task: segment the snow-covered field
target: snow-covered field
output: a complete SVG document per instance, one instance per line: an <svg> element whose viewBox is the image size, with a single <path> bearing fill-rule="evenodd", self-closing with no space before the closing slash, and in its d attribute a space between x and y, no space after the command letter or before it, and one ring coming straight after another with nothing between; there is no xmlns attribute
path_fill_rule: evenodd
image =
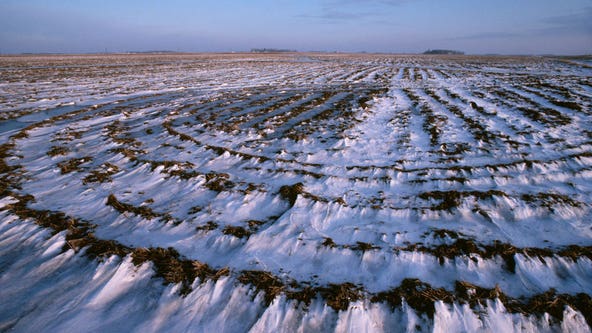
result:
<svg viewBox="0 0 592 333"><path fill-rule="evenodd" d="M592 317L592 69L581 61L528 57L499 57L288 54L274 55L221 55L0 56L0 293L0 332L136 332L167 331L265 332L530 331L590 332Z"/></svg>

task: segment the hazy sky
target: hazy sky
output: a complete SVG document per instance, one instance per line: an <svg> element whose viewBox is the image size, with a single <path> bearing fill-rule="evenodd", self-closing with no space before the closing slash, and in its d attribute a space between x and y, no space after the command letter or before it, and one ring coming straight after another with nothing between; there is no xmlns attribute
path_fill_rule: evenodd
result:
<svg viewBox="0 0 592 333"><path fill-rule="evenodd" d="M397 52L411 53L440 48L461 50L467 53L538 54L592 54L592 0L300 0L246 0L242 1L220 0L105 0L95 1L73 0L0 0L0 53L41 52L95 52L107 50L111 52L157 50L190 51L242 51L254 48L285 48L303 51L315 50L338 51Z"/></svg>

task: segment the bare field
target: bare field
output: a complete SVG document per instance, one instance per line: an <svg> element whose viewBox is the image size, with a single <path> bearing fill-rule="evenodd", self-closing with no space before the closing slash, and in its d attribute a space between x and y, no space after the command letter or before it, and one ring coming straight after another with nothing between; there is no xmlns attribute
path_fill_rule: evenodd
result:
<svg viewBox="0 0 592 333"><path fill-rule="evenodd" d="M327 54L288 53L284 54L192 54L0 56L1 223L0 228L0 299L11 300L0 305L0 330L22 331L281 331L589 331L592 320L592 75L589 59L573 58Z"/></svg>

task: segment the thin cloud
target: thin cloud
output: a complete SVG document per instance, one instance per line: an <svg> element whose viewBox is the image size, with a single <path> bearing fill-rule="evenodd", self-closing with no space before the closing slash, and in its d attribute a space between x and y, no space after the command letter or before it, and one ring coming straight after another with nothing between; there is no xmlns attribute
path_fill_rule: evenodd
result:
<svg viewBox="0 0 592 333"><path fill-rule="evenodd" d="M470 34L472 35L462 36L453 38L451 39L460 40L475 40L486 39L513 38L523 36L521 35L516 33L506 32L482 32L484 33Z"/></svg>
<svg viewBox="0 0 592 333"><path fill-rule="evenodd" d="M338 21L364 19L369 17L373 17L375 14L370 12L366 12L362 13L358 12L348 12L337 10L327 9L323 9L322 13L316 14L305 14L297 15L298 18L315 19L327 21Z"/></svg>
<svg viewBox="0 0 592 333"><path fill-rule="evenodd" d="M333 1L328 1L329 4L339 6L355 4L353 5L365 4L363 5L374 4L383 5L396 6L400 5L400 4L412 1L413 0L331 0Z"/></svg>
<svg viewBox="0 0 592 333"><path fill-rule="evenodd" d="M467 41L474 40L516 40L522 38L535 38L555 36L573 36L578 35L591 36L587 39L592 42L592 11L592 7L584 7L581 11L566 15L561 15L545 17L538 20L539 28L530 27L519 32L497 31L489 31L449 38L449 40L463 40Z"/></svg>
<svg viewBox="0 0 592 333"><path fill-rule="evenodd" d="M540 22L548 26L538 31L541 33L556 33L560 34L567 33L582 33L592 35L592 7L586 7L580 12L567 15L562 15L543 18Z"/></svg>
<svg viewBox="0 0 592 333"><path fill-rule="evenodd" d="M321 21L327 23L337 23L341 21L362 20L371 21L380 24L389 22L385 18L385 7L393 7L412 0L327 0L322 3L320 10L316 13L308 13L296 15L297 18L312 19ZM359 10L363 4L364 11Z"/></svg>

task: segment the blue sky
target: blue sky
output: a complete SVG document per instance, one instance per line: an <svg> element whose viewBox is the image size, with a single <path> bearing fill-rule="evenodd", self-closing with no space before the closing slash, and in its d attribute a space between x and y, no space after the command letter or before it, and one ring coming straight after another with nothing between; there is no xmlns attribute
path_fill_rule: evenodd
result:
<svg viewBox="0 0 592 333"><path fill-rule="evenodd" d="M456 49L474 54L498 53L503 54L592 54L592 0L316 0L257 0L241 1L219 0L126 0L85 1L81 0L0 0L0 53L38 52L62 52L67 53L108 51L112 52L158 50L198 52L225 51L244 51L253 48L284 48L301 50L350 51L413 53L436 48Z"/></svg>

